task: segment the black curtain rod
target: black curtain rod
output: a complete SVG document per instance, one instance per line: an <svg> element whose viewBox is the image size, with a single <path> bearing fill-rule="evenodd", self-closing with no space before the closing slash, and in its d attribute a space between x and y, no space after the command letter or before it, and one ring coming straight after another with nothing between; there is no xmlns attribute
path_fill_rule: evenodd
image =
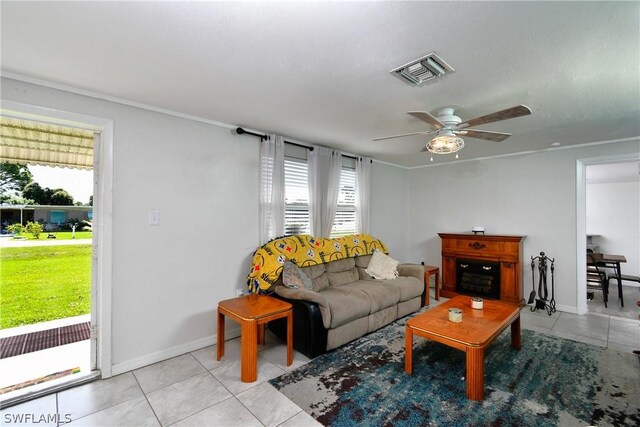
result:
<svg viewBox="0 0 640 427"><path fill-rule="evenodd" d="M362 160L362 157L352 156L343 154L342 156L348 158L355 160ZM372 159L369 160L370 164L372 164Z"/></svg>
<svg viewBox="0 0 640 427"><path fill-rule="evenodd" d="M314 147L312 146L308 146L292 142L284 140L286 141L283 141L287 144L288 144L299 147L307 149L310 151L313 151L314 149Z"/></svg>
<svg viewBox="0 0 640 427"><path fill-rule="evenodd" d="M268 135L264 134L260 134L252 132L246 130L241 127L239 127L234 130L234 133L240 135L245 134L254 136L259 137L261 141L265 140L269 140L270 138Z"/></svg>
<svg viewBox="0 0 640 427"><path fill-rule="evenodd" d="M261 141L270 139L270 136L266 134L260 134L248 131L240 127L237 127L234 132L239 135L245 134L254 136L259 137ZM308 151L313 151L315 147L312 147L288 141L284 141L285 143L303 148L310 150Z"/></svg>
<svg viewBox="0 0 640 427"><path fill-rule="evenodd" d="M265 134L260 134L248 131L240 127L235 129L235 133L240 135L245 134L254 136L259 137L261 141L270 139L269 135ZM308 146L285 140L284 142L291 145L307 149L311 151L315 150L313 146ZM342 154L344 158L345 157L356 160L361 159L363 158L352 156ZM369 161L372 163L372 160Z"/></svg>

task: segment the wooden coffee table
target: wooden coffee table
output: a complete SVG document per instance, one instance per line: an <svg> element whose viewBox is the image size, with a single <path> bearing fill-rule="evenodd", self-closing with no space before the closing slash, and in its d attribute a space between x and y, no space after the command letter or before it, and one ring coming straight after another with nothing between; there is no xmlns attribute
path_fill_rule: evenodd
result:
<svg viewBox="0 0 640 427"><path fill-rule="evenodd" d="M466 352L466 395L469 400L482 400L484 392L484 350L511 324L511 346L519 350L521 346L520 311L519 305L502 301L484 299L484 308L480 310L471 309L471 298L467 296L457 296L408 320L406 324L405 353L405 371L411 376L413 369L413 335L417 335L449 346ZM453 323L448 320L448 308L460 308L462 312L462 323Z"/></svg>
<svg viewBox="0 0 640 427"><path fill-rule="evenodd" d="M217 361L224 355L225 331L225 315L241 324L241 382L255 382L257 378L257 343L264 344L264 327L270 321L287 317L287 366L291 366L293 359L293 351L292 304L266 295L252 294L218 302L217 343Z"/></svg>

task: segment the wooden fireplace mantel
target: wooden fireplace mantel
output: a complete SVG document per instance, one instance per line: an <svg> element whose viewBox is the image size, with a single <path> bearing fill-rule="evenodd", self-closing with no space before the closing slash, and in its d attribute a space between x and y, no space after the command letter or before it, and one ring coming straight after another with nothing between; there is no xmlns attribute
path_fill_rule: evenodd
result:
<svg viewBox="0 0 640 427"><path fill-rule="evenodd" d="M500 262L500 299L506 301L524 305L523 274L522 261L523 241L527 236L495 235L487 235L467 233L456 234L452 233L438 233L442 241L442 295L449 298L458 295L456 291L456 259L477 260Z"/></svg>

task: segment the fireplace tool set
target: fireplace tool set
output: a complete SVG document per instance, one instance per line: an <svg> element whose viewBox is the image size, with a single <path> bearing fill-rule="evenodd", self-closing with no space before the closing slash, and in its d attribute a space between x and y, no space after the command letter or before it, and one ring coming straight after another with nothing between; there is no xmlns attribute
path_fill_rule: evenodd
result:
<svg viewBox="0 0 640 427"><path fill-rule="evenodd" d="M540 255L535 257L531 256L532 282L532 290L529 297L528 304L536 303L529 308L532 312L538 309L542 310L546 310L548 315L550 315L556 311L556 306L554 294L554 268L555 259L551 259L546 256L544 252L540 252ZM548 301L547 270L550 263L551 279L551 299ZM537 298L536 300L535 279L535 274L536 260L538 265L537 267L539 276Z"/></svg>

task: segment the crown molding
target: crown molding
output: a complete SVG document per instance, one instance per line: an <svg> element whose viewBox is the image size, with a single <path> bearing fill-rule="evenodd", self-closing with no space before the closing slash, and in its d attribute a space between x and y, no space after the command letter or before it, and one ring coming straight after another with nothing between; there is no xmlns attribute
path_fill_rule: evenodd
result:
<svg viewBox="0 0 640 427"><path fill-rule="evenodd" d="M411 167L407 167L408 170L420 169L424 168L435 167L463 163L492 159L503 158L525 155L544 152L581 148L582 147L610 144L622 142L640 141L640 136L636 136L634 137L622 138L613 140L599 141L556 147L551 147L542 149L522 151L520 152L497 155L460 160L453 161L445 163L431 164Z"/></svg>
<svg viewBox="0 0 640 427"><path fill-rule="evenodd" d="M41 79L10 72L0 71L0 77L37 85L80 95L92 98L111 102L132 107L146 110L189 120L213 125L234 130L238 126L205 118L158 107L96 92L82 89Z"/></svg>

